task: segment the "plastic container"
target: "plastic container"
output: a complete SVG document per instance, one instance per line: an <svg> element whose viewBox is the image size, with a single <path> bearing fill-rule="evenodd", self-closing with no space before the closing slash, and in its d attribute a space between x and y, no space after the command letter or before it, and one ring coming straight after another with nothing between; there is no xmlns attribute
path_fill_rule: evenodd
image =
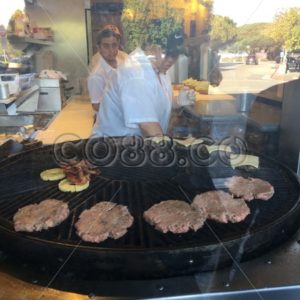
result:
<svg viewBox="0 0 300 300"><path fill-rule="evenodd" d="M31 73L29 74L25 74L19 75L19 85L21 90L23 90L31 87L31 83L33 78L35 77L35 73Z"/></svg>

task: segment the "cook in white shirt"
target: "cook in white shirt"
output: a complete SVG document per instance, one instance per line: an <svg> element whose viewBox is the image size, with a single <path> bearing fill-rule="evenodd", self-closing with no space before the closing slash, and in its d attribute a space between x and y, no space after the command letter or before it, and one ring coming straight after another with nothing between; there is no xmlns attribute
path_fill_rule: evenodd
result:
<svg viewBox="0 0 300 300"><path fill-rule="evenodd" d="M97 60L96 64L94 57L93 62L94 66L88 78L88 88L91 101L95 114L98 112L100 104L102 101L106 90L107 84L111 81L113 76L116 71L117 66L121 64L128 56L125 52L119 50L120 42L120 33L117 27L113 25L106 25L101 32L97 35L96 42L98 47L98 51L99 55L95 56Z"/></svg>
<svg viewBox="0 0 300 300"><path fill-rule="evenodd" d="M168 127L172 104L172 89L170 80L165 73L177 59L179 53L175 51L168 53L162 60L160 48L156 47L149 48L144 51L139 48L130 54L127 59L118 69L115 76L108 86L94 126L92 136L123 136L130 135L153 136L160 136L166 134Z"/></svg>

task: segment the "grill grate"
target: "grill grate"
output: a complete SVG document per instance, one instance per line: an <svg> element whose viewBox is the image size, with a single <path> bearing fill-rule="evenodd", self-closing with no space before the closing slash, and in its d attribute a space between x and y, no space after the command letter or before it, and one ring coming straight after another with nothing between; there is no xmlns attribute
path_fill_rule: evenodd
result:
<svg viewBox="0 0 300 300"><path fill-rule="evenodd" d="M266 159L261 158L261 168L248 171L238 169L224 168L219 172L224 178L236 175L241 176L250 176L268 180L275 188L274 197L269 201L255 200L249 203L251 213L244 221L237 224L221 224L209 220L200 231L177 235L170 233L164 234L156 230L143 220L143 212L160 201L171 199L176 199L190 202L196 194L212 189L212 180L206 176L204 172L216 174L216 169L208 170L191 166L185 168L169 169L158 168L150 170L146 167L139 169L139 181L136 177L134 168L122 168L122 173L119 167L105 168L100 176L93 177L89 189L79 193L63 193L58 190L58 182L44 182L39 179L40 172L46 168L55 167L55 163L49 151L40 151L40 154L34 151L22 154L22 165L19 157L11 158L5 165L5 172L0 175L1 179L0 187L2 191L0 199L0 235L4 229L16 238L23 237L38 241L45 245L50 244L54 248L59 242L60 247L78 247L77 251L82 252L93 250L100 255L102 251L132 251L133 255L137 251L142 251L147 255L147 251L156 252L169 251L214 246L220 248L219 239L223 242L239 240L250 230L251 235L269 228L279 220L298 208L299 204L299 185L295 176L288 170ZM109 239L99 244L83 242L76 234L74 225L79 215L83 210L91 207L99 201L112 201L116 203L126 205L134 218L134 223L125 236L117 240ZM16 233L13 229L12 218L18 209L29 204L39 202L47 198L55 198L68 203L71 213L67 220L55 228L37 233ZM159 181L158 173L162 173L166 170ZM23 170L30 170L26 175Z"/></svg>
<svg viewBox="0 0 300 300"><path fill-rule="evenodd" d="M63 193L58 190L57 182L49 182L45 188L43 181L39 180L41 184L37 190L33 190L16 195L1 197L0 202L0 218L10 222L9 230L13 230L12 218L19 208L32 203L36 203L48 198L54 198L67 202L71 211L71 215L66 222L56 228L38 233L33 233L29 235L56 241L62 241L66 243L77 244L80 240L74 232L73 224L83 210L89 208L100 201L111 201L128 206L135 219L134 225L124 237L118 240L108 240L98 245L86 243L95 247L122 247L149 248L216 243L215 239L211 232L211 228L220 239L229 239L247 232L254 211L258 211L258 213L253 230L259 229L263 226L272 222L286 213L297 204L298 190L282 170L266 165L260 169L250 172L228 169L222 172L229 177L234 175L251 176L267 180L275 187L275 195L271 201L264 201L256 200L249 203L252 214L243 222L236 224L219 224L213 221L207 221L208 225L195 233L191 232L182 235L164 234L157 231L143 220L142 216L144 211L163 200L174 199L190 202L196 194L206 190L201 190L203 181L199 187L192 184L185 187L185 181L180 181L183 176L189 177L186 173L175 179L159 182L142 182L118 180L111 180L106 177L94 177L88 190L80 193ZM194 171L192 176L197 176L198 169ZM149 170L144 171L149 179ZM133 170L124 175L128 177Z"/></svg>

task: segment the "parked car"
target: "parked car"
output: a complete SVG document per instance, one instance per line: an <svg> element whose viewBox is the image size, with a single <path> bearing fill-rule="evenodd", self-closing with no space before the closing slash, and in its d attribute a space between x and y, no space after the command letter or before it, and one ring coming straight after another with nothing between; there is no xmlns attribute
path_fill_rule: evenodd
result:
<svg viewBox="0 0 300 300"><path fill-rule="evenodd" d="M288 71L293 72L291 71L296 71L300 72L300 48L299 50L295 50L287 53L286 64L286 72L285 70L286 74Z"/></svg>
<svg viewBox="0 0 300 300"><path fill-rule="evenodd" d="M248 55L246 59L246 64L249 65L251 64L256 65L258 64L258 61L255 55Z"/></svg>

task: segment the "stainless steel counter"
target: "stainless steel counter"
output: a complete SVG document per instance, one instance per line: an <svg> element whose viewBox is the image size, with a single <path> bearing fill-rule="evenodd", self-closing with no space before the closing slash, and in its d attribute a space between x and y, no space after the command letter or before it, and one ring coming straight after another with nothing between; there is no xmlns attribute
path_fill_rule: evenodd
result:
<svg viewBox="0 0 300 300"><path fill-rule="evenodd" d="M242 112L238 111L236 106L236 102L232 100L210 100L206 101L200 101L196 102L194 106L188 106L184 107L184 111L195 118L201 119L203 121L225 121L236 120L240 118L244 118L254 123L263 128L268 127L278 127L280 122L281 108L277 106L258 101L254 102L249 111L250 112Z"/></svg>
<svg viewBox="0 0 300 300"><path fill-rule="evenodd" d="M201 101L197 101L194 105L190 106L185 106L184 109L185 112L193 117L201 120L202 121L227 121L240 119L244 119L244 115L237 111L235 101L233 100L203 100Z"/></svg>

